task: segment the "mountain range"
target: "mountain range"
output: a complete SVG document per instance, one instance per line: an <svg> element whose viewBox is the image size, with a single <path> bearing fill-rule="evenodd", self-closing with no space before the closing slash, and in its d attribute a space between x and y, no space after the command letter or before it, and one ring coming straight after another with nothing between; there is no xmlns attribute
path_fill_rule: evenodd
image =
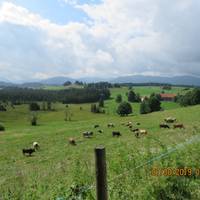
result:
<svg viewBox="0 0 200 200"><path fill-rule="evenodd" d="M85 77L77 79L61 76L62 77L54 77L38 81L32 82L26 82L21 84L11 83L13 82L2 80L0 77L0 86L2 87L9 86L30 87L40 87L44 85L63 85L64 82L69 81L73 83L76 81L81 81L85 83L87 83L105 81L113 83L160 83L176 85L185 85L196 86L200 86L200 77L190 76L175 76L171 77L159 76L153 76L137 75L134 75L130 76L123 76L115 78L107 78L89 77Z"/></svg>

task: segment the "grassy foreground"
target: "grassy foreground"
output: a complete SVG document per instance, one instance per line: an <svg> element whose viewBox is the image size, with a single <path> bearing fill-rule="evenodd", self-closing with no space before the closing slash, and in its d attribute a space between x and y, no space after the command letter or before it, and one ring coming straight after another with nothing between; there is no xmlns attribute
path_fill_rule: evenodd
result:
<svg viewBox="0 0 200 200"><path fill-rule="evenodd" d="M7 200L29 200L42 199L40 200L55 199L61 197L68 200L70 194L74 195L69 187L80 186L81 190L80 195L86 195L85 199L95 199L95 187L89 187L94 186L95 178L94 147L101 145L106 146L107 159L109 199L114 200L125 199L129 200L136 199L175 199L174 195L176 195L176 199L200 199L199 182L200 184L200 176L194 175L189 177L183 176L178 177L152 176L151 171L152 167L157 167L164 168L168 167L175 168L182 166L196 169L200 168L199 144L200 134L200 106L181 108L177 105L172 103L166 103L163 105L167 108L165 111L144 115L137 114L138 105L133 103L134 115L122 118L114 114L115 103L113 99L106 102L106 107L112 107L114 111L107 114L91 114L89 104L77 105L70 105L73 114L72 121L68 122L64 121L64 112L65 106L61 104L55 104L56 112L39 112L39 125L35 127L30 126L28 118L30 114L26 105L16 106L15 110L10 109L7 113L0 112L0 122L4 124L6 128L6 132L0 132L0 199ZM186 128L184 130L172 129L160 129L159 124L167 116L172 116L177 118L179 122L184 124ZM137 139L131 131L126 127L121 125L122 122L127 122L131 120L137 129L136 121L142 123L139 127L148 131L148 135ZM171 153L168 157L150 162L146 164L147 161L166 152L172 147L185 142L196 136L199 137L190 144L186 144L180 149ZM35 140L40 143L41 149L31 157L26 157L22 155L21 148L30 147ZM86 139L82 137L82 131L94 131L94 137L90 139ZM113 138L111 134L113 130L120 130L123 136L119 138ZM68 144L68 137L74 137L77 141L77 146L72 146ZM92 127L97 123L104 132L100 134ZM106 128L109 121L115 124L115 128ZM113 98L120 91L112 91ZM126 93L124 89L121 93ZM80 111L80 106L84 109Z"/></svg>

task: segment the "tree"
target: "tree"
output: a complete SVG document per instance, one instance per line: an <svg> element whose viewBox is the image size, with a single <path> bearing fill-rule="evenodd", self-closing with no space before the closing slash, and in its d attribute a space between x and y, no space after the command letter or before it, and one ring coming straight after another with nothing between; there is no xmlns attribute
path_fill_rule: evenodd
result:
<svg viewBox="0 0 200 200"><path fill-rule="evenodd" d="M0 103L0 111L7 111L6 107Z"/></svg>
<svg viewBox="0 0 200 200"><path fill-rule="evenodd" d="M136 96L135 92L131 90L130 92L129 90L128 97L128 101L131 102L135 102L136 100Z"/></svg>
<svg viewBox="0 0 200 200"><path fill-rule="evenodd" d="M130 103L126 102L122 102L122 104L121 102L117 109L117 113L121 116L127 116L127 115L132 113L132 108Z"/></svg>
<svg viewBox="0 0 200 200"><path fill-rule="evenodd" d="M70 81L67 81L62 85L67 86L68 86L72 84Z"/></svg>
<svg viewBox="0 0 200 200"><path fill-rule="evenodd" d="M37 116L34 112L31 117L31 124L32 126L36 126L37 124L38 117Z"/></svg>
<svg viewBox="0 0 200 200"><path fill-rule="evenodd" d="M5 127L1 124L0 125L0 131L5 131Z"/></svg>
<svg viewBox="0 0 200 200"><path fill-rule="evenodd" d="M162 110L161 109L161 104L159 100L156 96L153 96L149 98L148 102L151 112L158 111Z"/></svg>
<svg viewBox="0 0 200 200"><path fill-rule="evenodd" d="M29 106L30 111L36 111L40 110L40 106L36 103L30 103Z"/></svg>
<svg viewBox="0 0 200 200"><path fill-rule="evenodd" d="M119 93L116 97L116 101L117 103L121 103L122 101L122 95L120 94Z"/></svg>
<svg viewBox="0 0 200 200"><path fill-rule="evenodd" d="M52 104L49 100L47 103L47 110L50 110L48 111L52 110Z"/></svg>
<svg viewBox="0 0 200 200"><path fill-rule="evenodd" d="M150 106L149 105L148 100L144 100L140 105L140 114L146 114L151 112Z"/></svg>

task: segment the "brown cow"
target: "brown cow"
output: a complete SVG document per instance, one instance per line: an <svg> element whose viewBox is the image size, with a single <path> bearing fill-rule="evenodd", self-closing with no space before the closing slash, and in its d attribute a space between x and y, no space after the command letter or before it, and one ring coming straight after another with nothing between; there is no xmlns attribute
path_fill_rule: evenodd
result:
<svg viewBox="0 0 200 200"><path fill-rule="evenodd" d="M179 129L185 128L183 124L175 124L173 125L174 129L177 128L181 128Z"/></svg>

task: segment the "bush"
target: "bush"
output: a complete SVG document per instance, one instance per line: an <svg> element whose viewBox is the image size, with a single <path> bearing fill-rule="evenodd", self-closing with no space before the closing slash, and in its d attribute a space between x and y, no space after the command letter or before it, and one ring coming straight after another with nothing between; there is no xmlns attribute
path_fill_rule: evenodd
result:
<svg viewBox="0 0 200 200"><path fill-rule="evenodd" d="M36 126L37 124L37 116L35 115L33 115L31 119L31 124L32 126Z"/></svg>
<svg viewBox="0 0 200 200"><path fill-rule="evenodd" d="M177 96L176 101L180 103L181 106L195 105L200 104L200 89L197 88L192 91L187 92L185 95L181 95Z"/></svg>
<svg viewBox="0 0 200 200"><path fill-rule="evenodd" d="M122 101L122 95L120 94L118 94L115 101L118 103L121 103Z"/></svg>
<svg viewBox="0 0 200 200"><path fill-rule="evenodd" d="M7 109L5 108L6 107L1 104L0 105L0 111L7 111Z"/></svg>
<svg viewBox="0 0 200 200"><path fill-rule="evenodd" d="M40 106L36 103L30 103L29 106L30 111L36 111L40 110Z"/></svg>
<svg viewBox="0 0 200 200"><path fill-rule="evenodd" d="M5 127L4 126L0 124L0 131L5 131Z"/></svg>
<svg viewBox="0 0 200 200"><path fill-rule="evenodd" d="M148 100L143 101L140 105L140 114L146 114L151 112L150 106L149 105Z"/></svg>
<svg viewBox="0 0 200 200"><path fill-rule="evenodd" d="M127 115L132 113L132 108L130 103L126 102L122 102L122 104L121 102L117 109L117 113L121 116L127 116Z"/></svg>

